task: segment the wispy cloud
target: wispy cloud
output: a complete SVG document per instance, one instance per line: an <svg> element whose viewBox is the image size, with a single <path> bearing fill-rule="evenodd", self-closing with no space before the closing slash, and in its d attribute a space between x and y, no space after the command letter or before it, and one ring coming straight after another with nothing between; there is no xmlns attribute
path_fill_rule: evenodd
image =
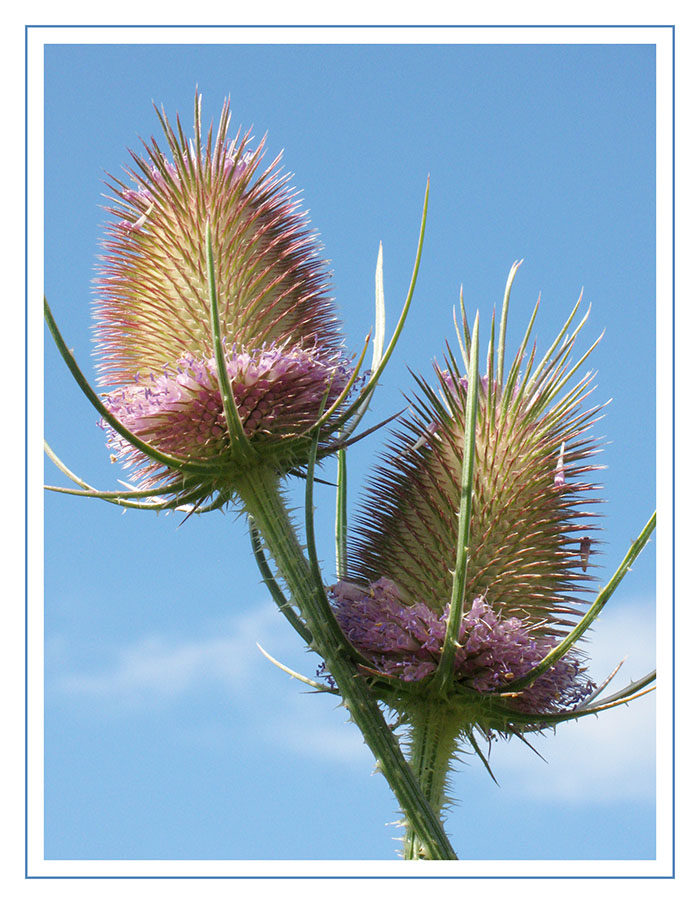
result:
<svg viewBox="0 0 700 904"><path fill-rule="evenodd" d="M358 731L336 712L338 699L325 696L321 702L300 685L289 688L288 680L260 655L255 642L259 642L278 658L298 655L300 643L271 606L263 606L212 628L209 634L195 639L153 634L116 650L103 668L58 674L54 689L76 703L99 700L106 708L161 707L182 700L188 693L225 690L256 724L260 739L299 754L366 768L371 756ZM524 798L548 797L571 802L584 799L616 800L647 799L654 794L655 733L655 701L653 694L622 708L561 726L555 735L533 738L534 747L548 760L544 763L518 741L494 744L491 762L501 784ZM626 655L628 659L613 687L620 687L654 667L653 607L647 602L614 607L598 623L588 650L593 676L601 680ZM211 726L215 735L224 730L221 726ZM201 725L197 736L203 741Z"/></svg>
<svg viewBox="0 0 700 904"><path fill-rule="evenodd" d="M151 703L171 701L205 684L241 690L248 684L259 667L261 658L255 643L267 636L277 637L279 617L268 605L213 627L208 635L192 639L162 634L152 634L116 649L102 668L89 670L78 670L57 675L54 687L60 692L78 697L108 698L114 703L136 702L148 699Z"/></svg>
<svg viewBox="0 0 700 904"><path fill-rule="evenodd" d="M637 799L653 799L655 795L655 727L653 698L633 702L630 706L561 726L554 735L541 738L528 738L535 748L547 761L542 763L530 750L512 741L506 750L496 752L492 765L501 784L520 796L533 799L557 799L570 802L585 800L605 802Z"/></svg>
<svg viewBox="0 0 700 904"><path fill-rule="evenodd" d="M346 710L339 713L330 713L328 704L331 698L324 699L324 709L310 705L309 696L299 694L291 699L285 698L284 704L274 715L273 719L267 721L263 732L276 743L284 745L289 751L307 758L312 758L325 762L335 762L347 767L372 768L374 761L373 756L356 727L351 723ZM336 697L331 699L337 705Z"/></svg>
<svg viewBox="0 0 700 904"><path fill-rule="evenodd" d="M298 661L301 643L277 612L269 604L212 627L208 634L195 639L153 634L115 649L102 667L57 673L50 688L75 706L88 705L92 714L97 701L106 715L146 709L150 711L179 703L189 695L220 691L227 693L237 710L245 710L244 716L261 740L294 753L366 768L371 756L356 728L350 724L345 710L333 712L341 707L338 698L329 696L321 702L309 689L276 669L257 649L258 642L277 658L289 662ZM223 745L230 743L230 727L214 723L207 730L199 720L190 738L186 724L182 726L183 738L189 743ZM319 661L307 656L299 668L312 675ZM61 648L60 638L50 638L48 642L52 648Z"/></svg>
<svg viewBox="0 0 700 904"><path fill-rule="evenodd" d="M653 693L624 706L560 726L556 734L530 740L547 762L540 761L523 745L510 743L507 749L494 752L494 765L497 775L510 789L527 798L555 797L563 801L653 799L655 794L655 729L656 699ZM655 664L654 608L650 601L641 600L611 607L598 622L587 651L590 656L590 669L594 677L601 680L626 656L626 662L609 690L615 690L651 671Z"/></svg>

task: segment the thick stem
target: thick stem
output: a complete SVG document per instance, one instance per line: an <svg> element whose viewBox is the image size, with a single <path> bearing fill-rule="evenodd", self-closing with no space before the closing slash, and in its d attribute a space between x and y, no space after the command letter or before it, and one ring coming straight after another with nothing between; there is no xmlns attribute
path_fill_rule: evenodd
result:
<svg viewBox="0 0 700 904"><path fill-rule="evenodd" d="M457 739L464 722L463 714L457 713L445 702L436 698L431 702L411 706L407 713L411 725L410 746L410 763L418 779L422 791L438 818L447 802L446 791L447 777L457 745ZM429 859L418 834L409 825L404 840L404 860Z"/></svg>
<svg viewBox="0 0 700 904"><path fill-rule="evenodd" d="M406 816L411 830L419 837L427 859L457 859L438 816L422 794L418 781L402 754L397 740L386 724L383 715L364 678L358 674L348 643L334 617L326 597L314 578L280 495L277 476L261 468L250 472L250 476L237 480L237 492L275 560L313 637L312 646L324 660L342 695L344 702L363 735Z"/></svg>

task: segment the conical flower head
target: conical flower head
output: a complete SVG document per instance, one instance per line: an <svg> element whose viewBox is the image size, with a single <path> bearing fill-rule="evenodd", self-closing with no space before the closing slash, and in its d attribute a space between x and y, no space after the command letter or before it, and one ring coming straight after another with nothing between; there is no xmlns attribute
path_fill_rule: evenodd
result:
<svg viewBox="0 0 700 904"><path fill-rule="evenodd" d="M536 666L576 621L586 600L587 570L594 514L583 506L594 486L587 479L595 443L585 435L600 409L582 409L581 401L589 393L590 373L572 387L571 378L579 365L569 365L574 336L557 343L535 369L533 352L525 362L526 336L507 378L497 376L491 344L487 372L478 385L464 612L454 664L454 680L480 693L491 694ZM421 391L413 401L413 413L404 419L370 485L349 555L348 575L335 588L338 619L352 643L383 673L411 682L426 678L436 672L444 646L458 540L468 392L468 383L450 354L446 369L436 369L436 388L419 379ZM578 656L569 653L510 703L519 708L542 712L581 700L590 690Z"/></svg>
<svg viewBox="0 0 700 904"><path fill-rule="evenodd" d="M286 175L278 171L279 157L260 174L262 144L252 150L248 134L228 138L230 110L225 104L216 133L202 134L199 95L196 99L194 136L187 140L178 118L175 128L160 115L167 145L164 152L155 140L145 146L145 156L132 155L134 165L127 171L132 184L111 178L113 223L109 228L97 286L96 331L101 382L110 389L105 404L129 431L164 454L189 461L218 463L228 476L235 472L240 450L228 429L211 319L212 281L218 298L218 325L226 375L242 429L252 448L263 455L280 448L277 464L282 471L296 465L300 453L292 440L305 433L318 417L322 404L332 405L347 380L340 330L328 292L328 274L318 256L319 246ZM110 440L120 456L140 467L136 475L146 486L177 475L177 469L154 461L110 429ZM207 230L212 252L207 255Z"/></svg>

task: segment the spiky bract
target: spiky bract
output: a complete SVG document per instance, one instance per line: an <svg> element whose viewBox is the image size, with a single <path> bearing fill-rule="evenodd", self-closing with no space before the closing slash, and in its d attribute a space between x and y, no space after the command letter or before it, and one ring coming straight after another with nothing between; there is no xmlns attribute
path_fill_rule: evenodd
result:
<svg viewBox="0 0 700 904"><path fill-rule="evenodd" d="M230 109L225 103L215 135L201 133L200 96L196 96L194 138L186 140L178 117L175 128L159 113L167 145L165 153L154 139L145 146L145 158L132 153L131 186L110 176L115 221L109 228L97 283L96 332L100 381L109 388L105 403L135 435L165 452L192 462L220 458L228 479L235 470L238 455L234 438L227 433L217 374L212 326L206 235L209 228L221 336L232 393L246 434L255 450L265 455L277 440L287 441L275 464L282 471L303 463L304 454L289 442L309 429L319 415L323 401L329 407L341 392L347 375L339 325L328 292L328 273L318 255L320 247L286 175L278 169L279 157L259 175L263 144L251 149L249 134L228 137ZM160 468L110 430L111 442L128 463L139 463L141 475L171 477L173 470Z"/></svg>

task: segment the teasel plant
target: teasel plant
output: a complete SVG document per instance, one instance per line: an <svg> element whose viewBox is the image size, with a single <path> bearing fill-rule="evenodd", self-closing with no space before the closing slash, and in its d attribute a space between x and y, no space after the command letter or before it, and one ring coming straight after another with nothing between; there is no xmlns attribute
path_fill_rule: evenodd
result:
<svg viewBox="0 0 700 904"><path fill-rule="evenodd" d="M433 387L423 378L367 494L363 516L349 538L347 510L347 449L385 423L357 432L409 313L421 257L429 196L426 190L413 274L394 332L386 343L381 245L377 266L373 347L368 336L356 360L346 354L318 242L277 159L262 169L263 143L253 149L250 132L229 137L230 109L226 102L216 129L202 130L201 97L196 94L193 137L158 111L166 149L151 139L120 179L109 177L111 219L97 282L96 333L100 394L94 390L73 357L45 300L45 322L69 370L101 419L113 461L122 463L131 476L118 490L100 491L73 473L47 443L45 452L74 486L47 488L134 509L197 514L227 509L248 519L253 554L271 597L307 647L323 660L326 678L310 679L265 656L313 690L338 696L360 730L403 811L404 859L458 859L444 827L448 774L464 744L490 766L481 744L499 735L520 737L628 702L651 688L654 673L605 698L589 680L576 647L650 537L656 520L652 517L609 582L590 601L588 561L597 552L595 518L582 506L595 443L585 438L600 409L581 410L592 376L576 377L592 348L572 364L574 342L582 324L567 334L579 305L539 364L528 346L534 315L508 374L504 367L507 314L516 264L508 280L497 338L492 320L485 376L479 377L479 314L469 330L463 304L460 330L461 366L450 350ZM320 462L337 457L336 581L329 587L320 570L314 526L314 492ZM297 528L285 492L293 479L305 480L305 525Z"/></svg>

